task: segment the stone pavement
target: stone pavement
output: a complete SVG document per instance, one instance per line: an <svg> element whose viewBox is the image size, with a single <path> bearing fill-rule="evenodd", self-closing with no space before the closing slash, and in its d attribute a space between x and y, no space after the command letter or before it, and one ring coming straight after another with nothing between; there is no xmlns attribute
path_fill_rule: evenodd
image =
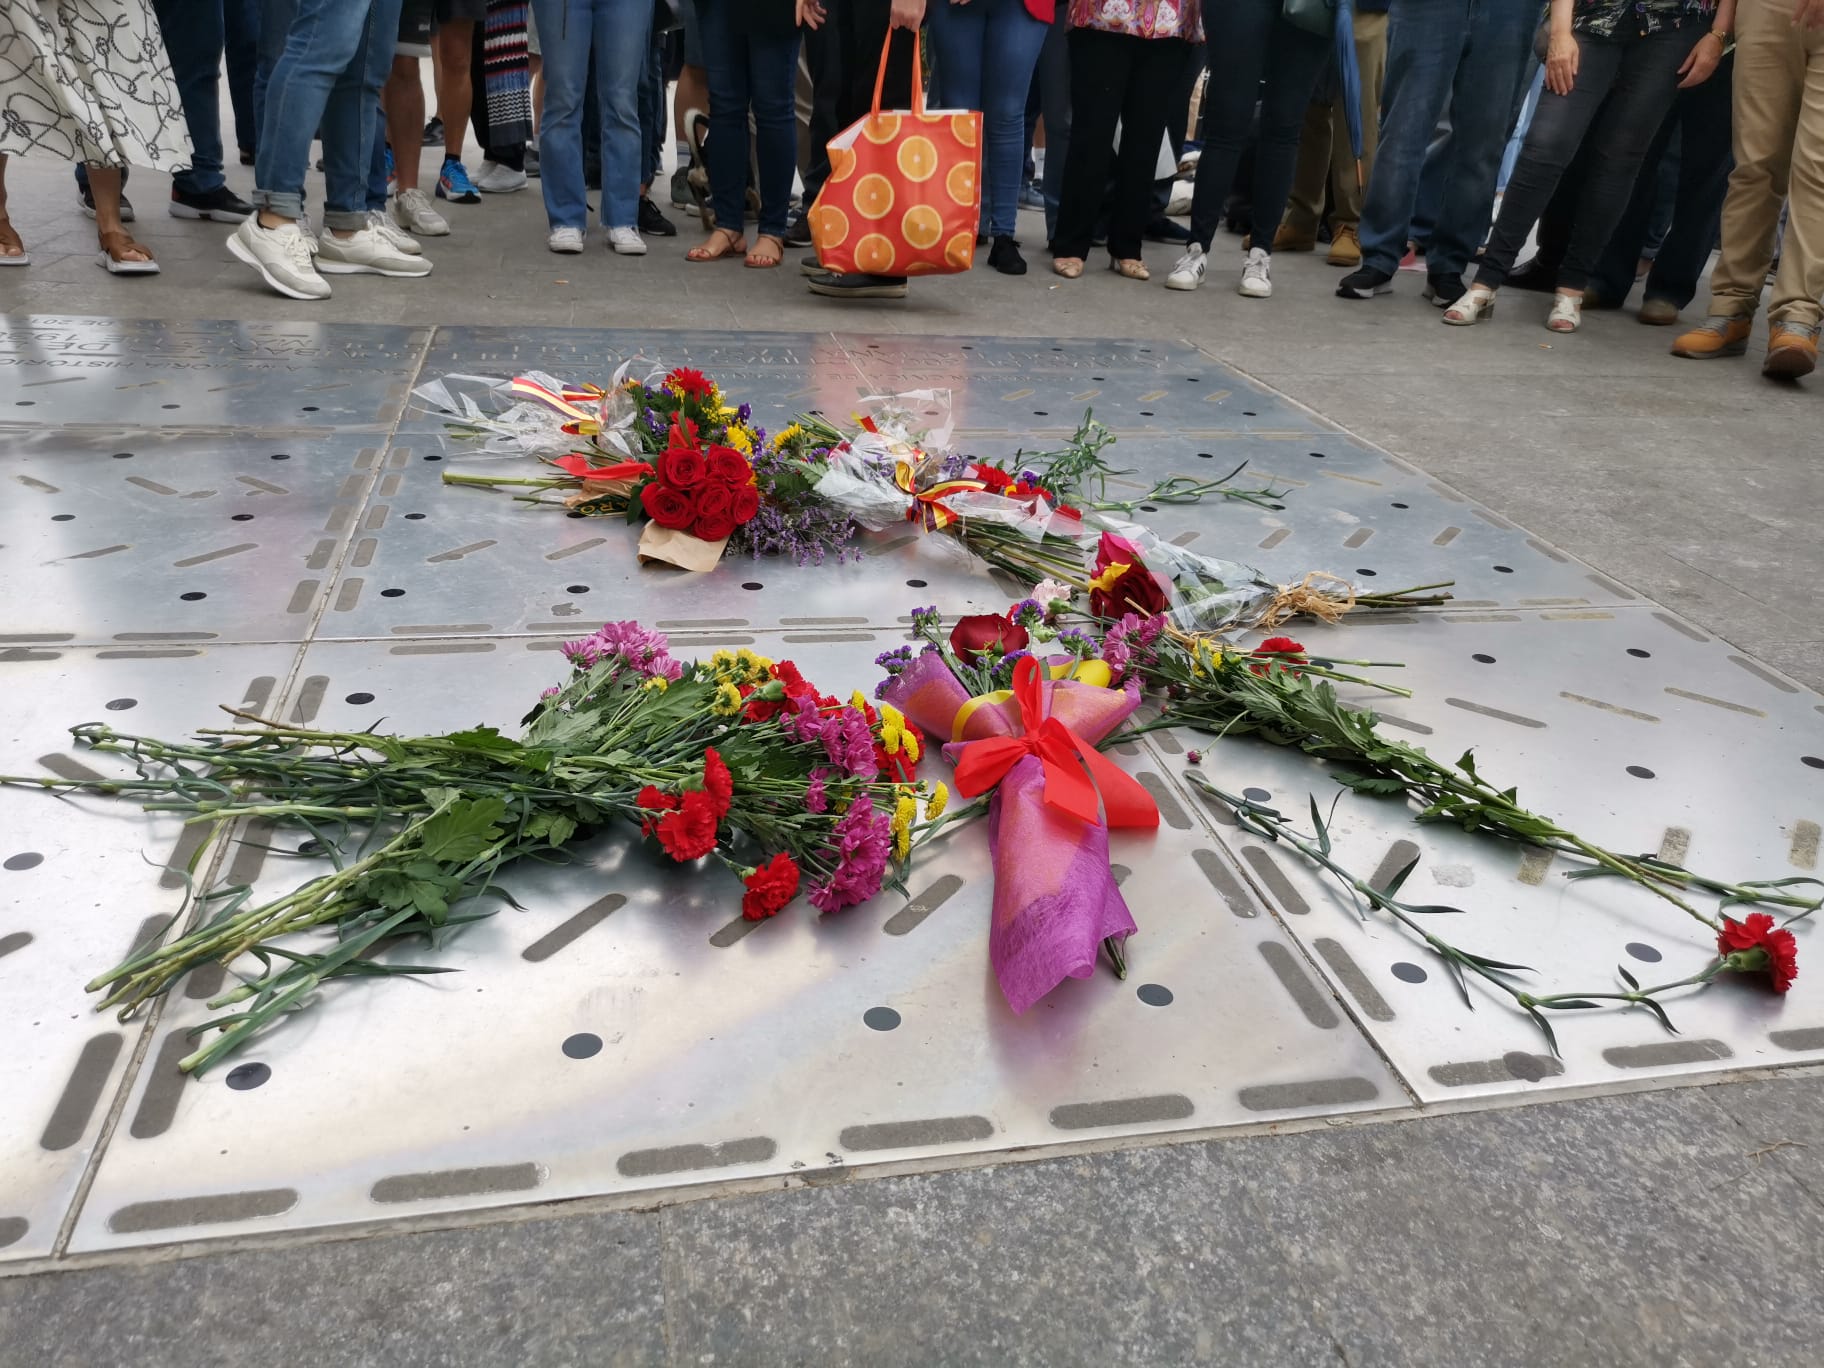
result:
<svg viewBox="0 0 1824 1368"><path fill-rule="evenodd" d="M1824 1137L1819 1076L1803 1074L1382 1125L1348 1125L739 1194L639 1211L591 1201L410 1234L396 1226L320 1241L265 1241L0 1279L0 1364L243 1363L268 1353L332 1363L1166 1363L1403 1365L1817 1363L1824 1319L1815 1273L1824 1244ZM1344 304L1320 258L1282 258L1274 301L1238 300L1225 270L1192 297L1094 272L1071 284L1042 273L921 282L905 304L845 305L808 296L791 273L685 264L679 238L642 260L547 255L536 192L449 209L458 234L426 245L438 272L421 283L337 278L335 299L313 307L271 296L219 246L226 229L165 218L162 177L134 177L143 233L167 266L158 280L114 280L96 268L65 168L14 161L8 172L13 217L35 252L33 267L0 274L0 311L38 315L960 333L1024 337L1186 337L1814 687L1824 684L1824 611L1806 591L1820 573L1819 387L1773 388L1747 362L1685 363L1666 356L1667 332L1598 314L1572 339L1542 330L1543 302L1519 296L1482 329L1445 331L1407 278L1393 299ZM1153 246L1150 263L1161 276L1174 252Z"/></svg>

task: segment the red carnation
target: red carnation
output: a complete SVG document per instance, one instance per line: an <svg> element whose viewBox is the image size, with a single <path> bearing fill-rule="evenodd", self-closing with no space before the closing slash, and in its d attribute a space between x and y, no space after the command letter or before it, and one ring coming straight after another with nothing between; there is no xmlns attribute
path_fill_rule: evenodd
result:
<svg viewBox="0 0 1824 1368"><path fill-rule="evenodd" d="M689 525L695 516L695 508L689 496L665 483L653 481L646 484L641 491L641 505L652 521L665 528L680 529Z"/></svg>
<svg viewBox="0 0 1824 1368"><path fill-rule="evenodd" d="M713 391L713 383L700 370L680 367L670 372L666 378L666 383L687 398L707 398Z"/></svg>
<svg viewBox="0 0 1824 1368"><path fill-rule="evenodd" d="M689 446L673 445L659 457L658 470L660 480L680 490L693 490L703 484L708 474L708 462L698 449Z"/></svg>
<svg viewBox="0 0 1824 1368"><path fill-rule="evenodd" d="M737 526L731 514L699 516L691 527L691 535L707 542L714 542L730 537Z"/></svg>
<svg viewBox="0 0 1824 1368"><path fill-rule="evenodd" d="M675 810L682 804L680 799L664 792L651 785L641 788L635 802L639 808L656 814ZM645 819L641 824L642 834L651 836L655 828L657 817Z"/></svg>
<svg viewBox="0 0 1824 1368"><path fill-rule="evenodd" d="M1767 972L1772 990L1777 993L1786 993L1798 974L1796 962L1796 940L1790 931L1775 928L1774 919L1770 914L1750 913L1744 923L1725 916L1717 941L1718 951L1728 969L1746 973Z"/></svg>
<svg viewBox="0 0 1824 1368"><path fill-rule="evenodd" d="M1253 655L1266 658L1262 663L1251 665L1250 669L1258 675L1264 675L1273 664L1289 669L1295 677L1301 672L1291 667L1306 662L1305 649L1302 644L1288 637L1274 636L1264 640L1254 648Z"/></svg>
<svg viewBox="0 0 1824 1368"><path fill-rule="evenodd" d="M741 485L735 489L731 514L737 525L745 524L756 516L760 507L760 497L757 490L751 485Z"/></svg>
<svg viewBox="0 0 1824 1368"><path fill-rule="evenodd" d="M1090 595L1090 611L1099 618L1117 619L1131 611L1147 618L1162 613L1167 605L1167 595L1157 579L1145 565L1138 549L1129 540L1105 531L1101 536L1094 564Z"/></svg>
<svg viewBox="0 0 1824 1368"><path fill-rule="evenodd" d="M661 844L674 860L681 863L692 861L708 854L715 848L719 820L712 798L702 790L685 793L679 810L667 813L658 821L656 831Z"/></svg>
<svg viewBox="0 0 1824 1368"><path fill-rule="evenodd" d="M1013 478L1004 472L992 466L978 464L971 467L971 475L986 486L990 492L1002 492L1014 484Z"/></svg>
<svg viewBox="0 0 1824 1368"><path fill-rule="evenodd" d="M953 629L950 642L960 661L970 662L997 652L1002 655L1027 648L1029 636L1025 628L1007 617L995 614L981 614L962 617Z"/></svg>
<svg viewBox="0 0 1824 1368"><path fill-rule="evenodd" d="M714 748L706 748L703 779L704 790L713 801L718 819L726 815L731 805L734 788L731 771Z"/></svg>
<svg viewBox="0 0 1824 1368"><path fill-rule="evenodd" d="M755 869L744 878L745 892L742 902L742 914L746 920L757 921L774 916L796 896L800 882L800 870L789 854L782 852L777 854L766 864Z"/></svg>
<svg viewBox="0 0 1824 1368"><path fill-rule="evenodd" d="M737 450L731 447L718 445L710 448L708 454L709 474L711 479L737 488L749 483L752 477L751 467L745 457Z"/></svg>

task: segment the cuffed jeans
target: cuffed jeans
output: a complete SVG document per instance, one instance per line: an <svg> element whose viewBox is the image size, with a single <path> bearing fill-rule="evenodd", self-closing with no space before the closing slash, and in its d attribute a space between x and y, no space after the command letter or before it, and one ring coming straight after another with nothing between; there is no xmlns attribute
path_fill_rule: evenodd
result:
<svg viewBox="0 0 1824 1368"><path fill-rule="evenodd" d="M1025 141L1025 115L1033 73L1051 27L1028 12L1023 0L975 0L963 6L939 0L926 9L936 64L933 103L942 108L980 110L983 114L983 163L989 231L996 236L1012 236L1016 230Z"/></svg>
<svg viewBox="0 0 1824 1368"><path fill-rule="evenodd" d="M1773 258L1782 200L1790 194L1790 212L1769 306L1770 319L1798 326L1818 326L1824 285L1824 29L1793 27L1787 0L1738 0L1733 132L1735 165L1722 215L1722 249L1713 276L1709 314L1744 318L1753 315Z"/></svg>
<svg viewBox="0 0 1824 1368"><path fill-rule="evenodd" d="M1515 97L1541 14L1537 0L1397 0L1390 15L1387 76L1376 171L1365 198L1360 233L1364 266L1390 274L1397 270L1412 225L1427 148L1447 108L1452 126L1447 168L1439 168L1445 192L1430 239L1426 269L1433 275L1460 275L1483 243L1493 210L1495 184L1514 109Z"/></svg>
<svg viewBox="0 0 1824 1368"><path fill-rule="evenodd" d="M600 109L602 157L601 222L609 228L637 226L642 167L638 88L648 55L653 6L650 0L532 0L532 12L540 35L545 83L545 101L539 139L542 190L549 226L583 229L587 226L582 137L584 91L593 52Z"/></svg>
<svg viewBox="0 0 1824 1368"><path fill-rule="evenodd" d="M256 156L254 205L284 218L300 218L311 143L321 129L326 183L324 225L333 229L361 229L367 222L369 173L385 63L370 59L376 46L383 47L389 59L396 44L401 0L267 0L262 15L262 48L271 42L277 54L271 69Z"/></svg>
<svg viewBox="0 0 1824 1368"><path fill-rule="evenodd" d="M1191 213L1191 238L1208 252L1219 226L1224 205L1255 126L1255 101L1260 91L1251 194L1253 247L1270 250L1291 189L1305 113L1332 52L1332 40L1294 25L1283 16L1281 0L1223 0L1205 10L1210 75L1204 105L1204 140Z"/></svg>
<svg viewBox="0 0 1824 1368"><path fill-rule="evenodd" d="M749 163L748 111L752 110L761 202L758 232L781 239L786 231L796 154L795 76L798 50L798 33L782 38L736 32L731 27L730 7L748 0L696 0L705 57L711 119L706 149L713 212L717 226L739 235L743 230Z"/></svg>
<svg viewBox="0 0 1824 1368"><path fill-rule="evenodd" d="M1501 285L1587 135L1591 142L1589 162L1558 284L1561 289L1583 291L1628 203L1641 164L1677 93L1679 69L1706 28L1694 23L1642 35L1625 26L1609 40L1579 33L1580 61L1572 90L1566 96L1544 90L1476 275L1477 283L1494 287Z"/></svg>
<svg viewBox="0 0 1824 1368"><path fill-rule="evenodd" d="M188 168L174 172L173 185L183 195L209 194L225 185L218 87L218 79L224 53L225 31L223 0L154 0L154 7L194 152Z"/></svg>

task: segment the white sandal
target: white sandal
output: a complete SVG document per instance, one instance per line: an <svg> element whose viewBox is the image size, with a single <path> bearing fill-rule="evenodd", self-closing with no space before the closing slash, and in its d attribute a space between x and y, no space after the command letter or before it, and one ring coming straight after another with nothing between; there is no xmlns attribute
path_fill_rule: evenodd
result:
<svg viewBox="0 0 1824 1368"><path fill-rule="evenodd" d="M1559 293L1554 296L1553 305L1545 325L1549 330L1559 333L1572 333L1580 328L1583 297Z"/></svg>
<svg viewBox="0 0 1824 1368"><path fill-rule="evenodd" d="M1486 286L1475 284L1470 287L1461 298L1445 310L1441 320L1447 325L1460 326L1472 325L1492 316L1495 308L1496 291Z"/></svg>

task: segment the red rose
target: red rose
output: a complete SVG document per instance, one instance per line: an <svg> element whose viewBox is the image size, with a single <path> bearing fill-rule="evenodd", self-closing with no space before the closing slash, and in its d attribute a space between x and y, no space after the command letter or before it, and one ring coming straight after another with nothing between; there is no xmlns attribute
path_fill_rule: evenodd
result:
<svg viewBox="0 0 1824 1368"><path fill-rule="evenodd" d="M736 523L731 515L724 514L715 516L699 516L691 527L691 535L708 542L714 542L731 536L735 529Z"/></svg>
<svg viewBox="0 0 1824 1368"><path fill-rule="evenodd" d="M766 864L755 869L743 880L746 891L742 901L742 914L746 920L757 921L774 916L796 896L800 882L800 870L788 853L780 852Z"/></svg>
<svg viewBox="0 0 1824 1368"><path fill-rule="evenodd" d="M732 520L733 492L725 485L713 481L705 484L695 491L693 497L697 518L730 516Z"/></svg>
<svg viewBox="0 0 1824 1368"><path fill-rule="evenodd" d="M727 446L712 446L708 452L709 477L733 487L739 487L749 483L752 475L751 467L746 459L739 451Z"/></svg>
<svg viewBox="0 0 1824 1368"><path fill-rule="evenodd" d="M731 514L738 526L752 520L758 513L760 506L759 492L750 484L738 486L734 492Z"/></svg>
<svg viewBox="0 0 1824 1368"><path fill-rule="evenodd" d="M1165 590L1144 563L1137 547L1122 537L1104 531L1098 546L1090 592L1090 611L1099 618L1118 619L1130 610L1146 618L1164 612L1168 602Z"/></svg>
<svg viewBox="0 0 1824 1368"><path fill-rule="evenodd" d="M995 653L1003 655L1026 648L1030 639L1025 628L1004 616L993 614L983 614L962 617L953 629L950 644L960 660L967 662Z"/></svg>
<svg viewBox="0 0 1824 1368"><path fill-rule="evenodd" d="M1797 976L1795 937L1790 931L1775 928L1773 916L1765 913L1750 913L1744 923L1725 916L1717 941L1718 950L1726 968L1740 972L1767 972L1770 977L1772 990L1777 993L1786 993Z"/></svg>
<svg viewBox="0 0 1824 1368"><path fill-rule="evenodd" d="M703 791L693 791L685 794L679 810L667 813L657 822L657 835L662 845L676 862L689 862L708 854L716 847L716 834L719 821L712 798Z"/></svg>
<svg viewBox="0 0 1824 1368"><path fill-rule="evenodd" d="M655 480L646 484L641 491L641 504L648 517L663 528L680 529L690 525L695 515L694 505L688 495L669 485Z"/></svg>
<svg viewBox="0 0 1824 1368"><path fill-rule="evenodd" d="M700 451L690 446L672 446L659 457L658 468L659 478L676 489L691 490L704 483L708 473L708 463Z"/></svg>
<svg viewBox="0 0 1824 1368"><path fill-rule="evenodd" d="M665 382L683 396L690 398L707 398L713 390L713 383L700 370L680 367L669 373Z"/></svg>
<svg viewBox="0 0 1824 1368"><path fill-rule="evenodd" d="M714 804L718 819L726 815L731 805L734 788L731 771L714 748L706 748L703 779L704 792L708 794Z"/></svg>

